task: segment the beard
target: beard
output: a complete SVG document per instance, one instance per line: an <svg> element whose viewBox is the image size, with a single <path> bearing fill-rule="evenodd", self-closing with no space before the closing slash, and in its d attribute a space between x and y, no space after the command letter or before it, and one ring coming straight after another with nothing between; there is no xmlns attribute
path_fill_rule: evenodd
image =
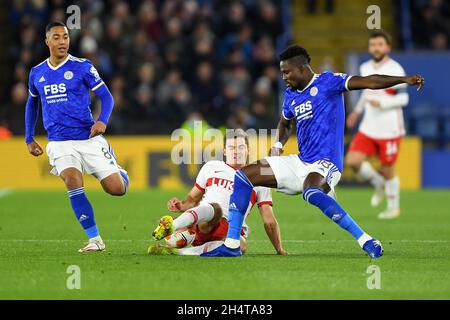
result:
<svg viewBox="0 0 450 320"><path fill-rule="evenodd" d="M385 52L384 54L376 53L377 54L373 54L372 57L373 60L378 63L379 62L383 60L387 54Z"/></svg>

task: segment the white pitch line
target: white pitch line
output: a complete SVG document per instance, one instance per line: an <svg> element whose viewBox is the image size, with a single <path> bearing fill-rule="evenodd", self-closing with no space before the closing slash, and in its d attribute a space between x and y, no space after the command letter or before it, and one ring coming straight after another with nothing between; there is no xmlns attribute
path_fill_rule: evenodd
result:
<svg viewBox="0 0 450 320"><path fill-rule="evenodd" d="M81 239L77 240L73 239L0 239L1 242L52 242L56 243L69 242L81 242L85 240ZM141 241L139 242L147 241L151 241L149 240L139 239L139 240L119 239L102 239L106 242L134 242Z"/></svg>
<svg viewBox="0 0 450 320"><path fill-rule="evenodd" d="M438 240L416 239L415 240L409 239L400 239L394 240L386 239L382 241L384 242L382 243L390 242L405 242L426 243L450 243L450 240ZM281 242L296 243L314 243L333 242L355 242L355 240L284 240ZM248 242L270 242L270 240L248 240Z"/></svg>
<svg viewBox="0 0 450 320"><path fill-rule="evenodd" d="M84 240L66 239L0 239L1 242L51 242L57 243L70 242L79 242ZM391 242L402 242L425 243L450 243L450 240L436 240L418 239L414 240L404 239L398 240L383 240L384 243ZM354 240L300 240L283 240L284 243L320 243L343 242L354 242ZM104 239L105 242L154 242L150 239L138 239L134 240L128 239ZM248 240L248 242L256 243L261 242L265 242L269 243L271 240Z"/></svg>

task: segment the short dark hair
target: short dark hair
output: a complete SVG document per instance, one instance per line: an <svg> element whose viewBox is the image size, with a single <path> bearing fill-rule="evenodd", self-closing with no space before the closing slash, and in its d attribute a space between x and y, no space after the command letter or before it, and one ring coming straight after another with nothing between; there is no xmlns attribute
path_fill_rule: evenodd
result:
<svg viewBox="0 0 450 320"><path fill-rule="evenodd" d="M226 134L224 138L224 146L226 145L226 141L229 139L244 138L246 144L248 148L249 146L248 135L243 129L239 128L237 129L228 129L226 130Z"/></svg>
<svg viewBox="0 0 450 320"><path fill-rule="evenodd" d="M305 48L295 44L290 46L282 52L279 56L280 61L283 61L295 58L299 64L309 64L311 60L310 56Z"/></svg>
<svg viewBox="0 0 450 320"><path fill-rule="evenodd" d="M377 30L373 32L372 32L369 37L369 40L375 38L381 37L385 39L386 43L389 45L391 45L391 36L386 32L382 30Z"/></svg>
<svg viewBox="0 0 450 320"><path fill-rule="evenodd" d="M66 27L66 26L63 22L56 21L48 23L45 29L45 33L47 33L54 27L59 26Z"/></svg>

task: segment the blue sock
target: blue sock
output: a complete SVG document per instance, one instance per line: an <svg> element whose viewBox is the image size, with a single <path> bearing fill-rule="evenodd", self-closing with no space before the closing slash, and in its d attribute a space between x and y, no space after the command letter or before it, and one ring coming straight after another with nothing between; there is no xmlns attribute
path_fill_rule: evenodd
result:
<svg viewBox="0 0 450 320"><path fill-rule="evenodd" d="M122 176L123 182L124 180L126 190L128 189L129 183L129 178L126 172L125 174L125 171L121 170L119 171L121 176Z"/></svg>
<svg viewBox="0 0 450 320"><path fill-rule="evenodd" d="M242 170L237 170L235 175L234 182L234 189L230 199L228 218L229 226L227 237L236 240L240 240L241 231L245 214L248 208L253 188L252 184L245 175Z"/></svg>
<svg viewBox="0 0 450 320"><path fill-rule="evenodd" d="M315 187L311 187L304 190L303 198L308 202L317 207L328 217L336 223L342 228L348 231L357 240L365 233L348 214L342 208L334 199L324 193L321 189Z"/></svg>
<svg viewBox="0 0 450 320"><path fill-rule="evenodd" d="M89 238L95 237L99 235L98 229L94 217L94 212L92 207L85 194L83 187L72 190L69 190L68 193L71 203L72 207L77 219L80 223Z"/></svg>

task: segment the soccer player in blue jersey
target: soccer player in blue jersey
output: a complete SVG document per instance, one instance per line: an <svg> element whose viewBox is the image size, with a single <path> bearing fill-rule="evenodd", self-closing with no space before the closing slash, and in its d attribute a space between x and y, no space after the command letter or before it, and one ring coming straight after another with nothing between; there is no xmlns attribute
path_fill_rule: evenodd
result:
<svg viewBox="0 0 450 320"><path fill-rule="evenodd" d="M367 89L381 89L404 83L418 86L418 91L423 87L424 79L419 75L402 77L379 75L372 75L364 77L330 72L315 74L310 66L310 57L305 49L295 44L287 48L280 56L280 67L283 79L287 85L281 118L278 125L278 140L272 148L270 156L237 170L234 180L234 191L230 198L229 213L229 228L225 244L201 256L232 257L240 256L239 237L244 215L253 187L260 186L276 188L281 192L292 195L303 194L303 199L318 208L329 218L353 236L365 252L372 258L378 258L384 253L381 243L363 231L335 199L333 190L340 178L343 167L345 113L343 92L350 90ZM297 126L298 155L281 156L283 146L288 139L294 120Z"/></svg>
<svg viewBox="0 0 450 320"><path fill-rule="evenodd" d="M83 172L91 174L97 178L106 192L112 195L122 196L126 193L129 181L126 171L118 165L113 150L102 135L105 131L114 103L112 95L89 60L77 58L68 53L70 41L67 27L62 22L52 22L46 26L46 44L49 48L50 57L33 68L29 75L29 95L26 106L25 120L26 132L26 142L29 152L36 157L43 155L43 149L34 139L34 132L39 112L39 101L42 107L43 122L49 142L46 148L53 174L61 177L66 186L72 207L77 219L89 238L87 245L78 252L104 251L105 245L100 235L95 221L93 209L85 194L83 186ZM95 122L90 110L90 99L89 90L92 90L101 101L101 112L99 117Z"/></svg>

